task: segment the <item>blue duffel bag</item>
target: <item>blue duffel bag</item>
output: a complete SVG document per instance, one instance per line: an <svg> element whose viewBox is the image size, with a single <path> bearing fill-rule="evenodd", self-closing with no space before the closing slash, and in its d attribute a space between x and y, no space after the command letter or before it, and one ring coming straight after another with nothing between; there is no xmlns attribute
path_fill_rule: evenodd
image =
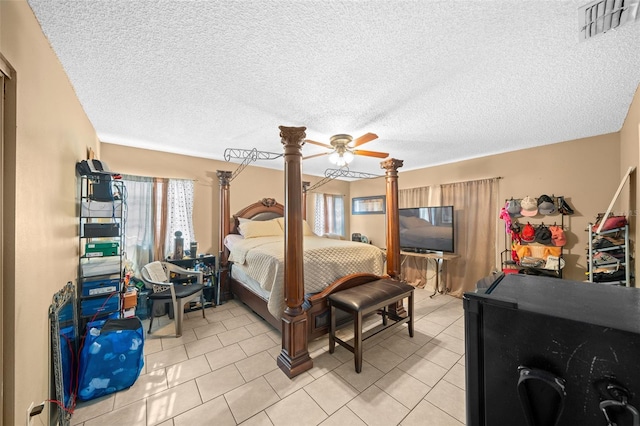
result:
<svg viewBox="0 0 640 426"><path fill-rule="evenodd" d="M100 397L132 386L138 378L144 364L143 355L144 333L141 321L136 317L121 319L111 319L91 322L87 326L87 332L80 356L80 365L78 395L78 399L85 401Z"/></svg>

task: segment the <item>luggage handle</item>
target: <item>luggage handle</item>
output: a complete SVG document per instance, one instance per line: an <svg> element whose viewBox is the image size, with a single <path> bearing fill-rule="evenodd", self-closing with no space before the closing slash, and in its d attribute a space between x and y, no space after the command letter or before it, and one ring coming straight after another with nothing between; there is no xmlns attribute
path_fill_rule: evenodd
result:
<svg viewBox="0 0 640 426"><path fill-rule="evenodd" d="M529 368L525 366L518 366L519 378L517 386L519 398L523 409L528 426L538 426L532 405L532 397L527 387L527 382L537 381L541 382L553 390L558 396L558 405L553 422L549 425L556 426L564 407L564 400L566 396L565 383L563 379L543 370Z"/></svg>

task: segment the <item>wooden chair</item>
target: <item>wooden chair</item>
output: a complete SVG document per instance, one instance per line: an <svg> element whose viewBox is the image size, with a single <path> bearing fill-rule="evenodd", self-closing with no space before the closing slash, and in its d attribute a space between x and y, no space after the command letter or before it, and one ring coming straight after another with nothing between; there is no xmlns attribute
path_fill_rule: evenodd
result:
<svg viewBox="0 0 640 426"><path fill-rule="evenodd" d="M202 307L202 312L203 318L205 318L203 284L203 271L188 270L166 262L155 261L144 266L141 273L143 281L145 282L146 287L152 291L148 298L152 300L152 309L150 323L148 333L151 333L152 326L154 317L153 312L153 308L156 301L165 302L172 301L173 307L176 337L182 336L182 325L184 313L184 307L187 302L199 297ZM186 277L191 276L195 276L197 280L197 284L188 284L174 283L170 281L171 273Z"/></svg>

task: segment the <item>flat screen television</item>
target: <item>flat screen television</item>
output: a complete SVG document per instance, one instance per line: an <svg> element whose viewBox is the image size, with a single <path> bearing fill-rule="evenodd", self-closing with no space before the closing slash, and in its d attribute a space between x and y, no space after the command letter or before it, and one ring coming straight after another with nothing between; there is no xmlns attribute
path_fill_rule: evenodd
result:
<svg viewBox="0 0 640 426"><path fill-rule="evenodd" d="M434 252L444 252L453 253L455 237L454 206L440 206L438 207L400 208L399 213L400 244L401 250L423 253Z"/></svg>

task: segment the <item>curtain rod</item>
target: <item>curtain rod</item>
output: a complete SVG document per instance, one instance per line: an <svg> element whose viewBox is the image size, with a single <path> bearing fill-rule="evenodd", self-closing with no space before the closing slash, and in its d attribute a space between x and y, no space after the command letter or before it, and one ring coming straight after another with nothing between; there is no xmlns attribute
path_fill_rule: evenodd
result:
<svg viewBox="0 0 640 426"><path fill-rule="evenodd" d="M468 183L481 181L486 180L499 180L504 178L500 176L497 177L483 178L471 180L463 181L452 182L440 184L441 186L444 185L449 185L461 183Z"/></svg>
<svg viewBox="0 0 640 426"><path fill-rule="evenodd" d="M472 180L465 181L461 181L445 183L429 185L418 187L403 188L399 188L399 190L407 190L411 189L428 187L433 186L453 185L454 184L465 183L476 182L484 180L499 180L504 178L500 176L498 177L484 178Z"/></svg>
<svg viewBox="0 0 640 426"><path fill-rule="evenodd" d="M156 181L159 180L189 180L195 182L199 181L197 180L199 179L180 178L162 177L156 177L137 175L122 173L119 174L122 176L122 180L130 180L134 181L137 179L147 179Z"/></svg>

